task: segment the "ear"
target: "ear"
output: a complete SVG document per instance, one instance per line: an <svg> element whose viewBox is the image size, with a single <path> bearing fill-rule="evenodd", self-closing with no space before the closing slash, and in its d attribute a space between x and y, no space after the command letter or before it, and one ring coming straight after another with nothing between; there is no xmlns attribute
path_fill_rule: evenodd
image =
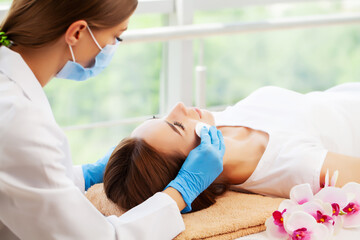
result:
<svg viewBox="0 0 360 240"><path fill-rule="evenodd" d="M66 31L65 35L65 39L66 43L72 46L76 45L79 40L84 34L88 25L86 21L82 20L78 20L70 25Z"/></svg>

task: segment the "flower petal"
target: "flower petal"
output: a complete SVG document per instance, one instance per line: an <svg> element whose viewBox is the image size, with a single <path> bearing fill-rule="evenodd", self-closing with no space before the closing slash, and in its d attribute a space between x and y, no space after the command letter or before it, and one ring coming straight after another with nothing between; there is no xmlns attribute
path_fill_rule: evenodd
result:
<svg viewBox="0 0 360 240"><path fill-rule="evenodd" d="M295 202L288 199L286 199L282 201L279 206L278 210L281 212L285 209L286 209L285 215L286 214L287 214L297 210L299 210L299 208L300 206Z"/></svg>
<svg viewBox="0 0 360 240"><path fill-rule="evenodd" d="M284 223L285 229L290 235L295 231L301 228L306 228L308 232L312 232L311 239L312 240L324 240L328 238L329 236L329 231L327 227L322 224L318 224L315 219L315 218L311 216L311 215L304 212L299 211L293 213L285 219Z"/></svg>
<svg viewBox="0 0 360 240"><path fill-rule="evenodd" d="M360 184L354 182L350 182L346 184L341 188L346 192L346 193L352 196L351 199L347 199L350 201L353 201L355 199L357 200L354 202L359 202L360 204Z"/></svg>
<svg viewBox="0 0 360 240"><path fill-rule="evenodd" d="M334 230L333 229L333 234L336 235L340 232L343 226L343 217L339 216L333 216L333 217L335 221Z"/></svg>
<svg viewBox="0 0 360 240"><path fill-rule="evenodd" d="M336 170L333 175L331 179L330 186L336 187L335 186L338 178L339 172L340 171Z"/></svg>
<svg viewBox="0 0 360 240"><path fill-rule="evenodd" d="M303 210L307 213L308 213L313 216L315 216L318 210L319 211L324 212L324 208L323 207L319 202L315 201L311 201L309 202L308 202L302 205Z"/></svg>
<svg viewBox="0 0 360 240"><path fill-rule="evenodd" d="M288 238L288 234L285 230L285 229L276 225L275 226L274 219L271 217L267 219L265 223L266 229L267 234L270 239L284 239L284 240Z"/></svg>
<svg viewBox="0 0 360 240"><path fill-rule="evenodd" d="M343 189L338 188L334 187L328 187L321 189L314 197L315 199L319 199L325 202L332 204L333 203L337 203L340 207L341 208L345 207L348 204L346 191Z"/></svg>
<svg viewBox="0 0 360 240"><path fill-rule="evenodd" d="M329 170L328 168L326 172L325 179L324 188L329 186Z"/></svg>
<svg viewBox="0 0 360 240"><path fill-rule="evenodd" d="M357 213L350 215L344 215L343 218L343 227L346 228L355 228L360 227L360 212L357 212Z"/></svg>
<svg viewBox="0 0 360 240"><path fill-rule="evenodd" d="M307 184L302 184L294 186L291 190L290 193L290 198L291 200L296 202L299 204L303 204L313 199L313 193L310 184L306 183Z"/></svg>
<svg viewBox="0 0 360 240"><path fill-rule="evenodd" d="M309 230L310 232L314 228L317 223L314 217L307 213L300 211L296 211L289 215L284 220L284 225L285 229L287 232L292 234L294 231L300 228L305 228Z"/></svg>
<svg viewBox="0 0 360 240"><path fill-rule="evenodd" d="M330 236L328 228L322 224L317 224L313 230L312 232L312 236L311 240L324 240L329 238Z"/></svg>
<svg viewBox="0 0 360 240"><path fill-rule="evenodd" d="M324 210L324 214L331 216L333 215L333 208L331 204L329 203L324 202L322 205L322 206Z"/></svg>

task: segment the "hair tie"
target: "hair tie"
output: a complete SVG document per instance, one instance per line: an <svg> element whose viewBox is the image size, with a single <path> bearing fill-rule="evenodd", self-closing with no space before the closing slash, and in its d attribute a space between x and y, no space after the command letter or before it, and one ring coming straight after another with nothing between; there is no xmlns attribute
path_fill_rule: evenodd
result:
<svg viewBox="0 0 360 240"><path fill-rule="evenodd" d="M1 28L0 31L0 44L4 46L8 47L12 45L12 42L10 41L5 33L6 32L1 31Z"/></svg>

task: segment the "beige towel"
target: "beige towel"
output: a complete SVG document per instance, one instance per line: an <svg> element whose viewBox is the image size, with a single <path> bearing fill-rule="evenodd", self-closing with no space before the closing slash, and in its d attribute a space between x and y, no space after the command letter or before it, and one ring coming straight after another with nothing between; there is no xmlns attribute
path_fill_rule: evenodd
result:
<svg viewBox="0 0 360 240"><path fill-rule="evenodd" d="M195 239L224 240L233 239L266 230L264 224L267 218L271 216L272 212L276 210L283 198L276 198L266 197L258 195L241 193L229 191L222 196L218 198L216 203L209 208L196 212L187 214L183 214L186 230L177 236L175 240ZM108 200L103 190L103 184L97 184L87 191L86 196L102 214L106 216L113 215L119 216L123 213L115 204Z"/></svg>

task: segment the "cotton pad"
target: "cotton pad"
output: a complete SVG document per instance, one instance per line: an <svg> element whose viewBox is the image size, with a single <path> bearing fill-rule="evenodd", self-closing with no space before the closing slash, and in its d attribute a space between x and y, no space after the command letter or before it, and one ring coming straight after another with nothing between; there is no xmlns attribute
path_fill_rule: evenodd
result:
<svg viewBox="0 0 360 240"><path fill-rule="evenodd" d="M200 137L200 133L202 128L205 126L209 132L210 125L205 123L200 122L196 124L195 130L196 134Z"/></svg>

